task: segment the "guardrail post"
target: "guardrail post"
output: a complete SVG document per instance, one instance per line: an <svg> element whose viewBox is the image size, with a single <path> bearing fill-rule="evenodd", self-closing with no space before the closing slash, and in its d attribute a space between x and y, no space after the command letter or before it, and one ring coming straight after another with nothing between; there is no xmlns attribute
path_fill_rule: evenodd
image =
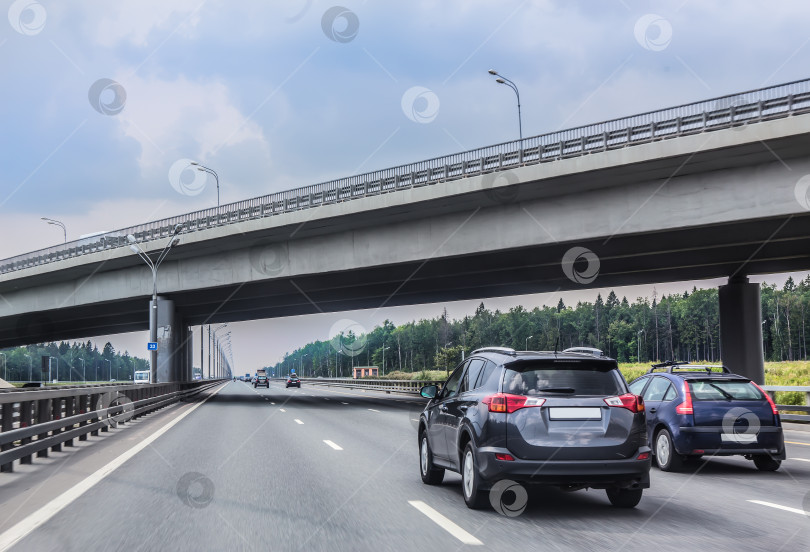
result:
<svg viewBox="0 0 810 552"><path fill-rule="evenodd" d="M84 414L89 413L88 407L89 399L89 395L81 395L79 398L79 413ZM87 433L82 434L78 437L80 441L87 441ZM81 427L88 425L88 421L85 420L78 425Z"/></svg>
<svg viewBox="0 0 810 552"><path fill-rule="evenodd" d="M7 403L2 405L2 432L13 430L13 417L14 403ZM0 472L13 472L13 462L0 465ZM12 448L13 443L3 444L0 450L4 451Z"/></svg>
<svg viewBox="0 0 810 552"><path fill-rule="evenodd" d="M46 422L51 420L51 399L44 399L37 401L37 416L36 423L38 424ZM48 457L48 449L46 448L37 452L37 457ZM38 440L47 438L49 433L45 432L37 435Z"/></svg>
<svg viewBox="0 0 810 552"><path fill-rule="evenodd" d="M51 400L51 406L52 420L57 420L61 419L62 402L63 398L55 398ZM61 443L57 443L51 447L51 450L55 452L62 452ZM52 435L56 435L62 432L64 429L55 429L52 431Z"/></svg>
<svg viewBox="0 0 810 552"><path fill-rule="evenodd" d="M810 406L810 392L805 392L805 405Z"/></svg>
<svg viewBox="0 0 810 552"><path fill-rule="evenodd" d="M98 394L91 394L89 402L88 410L96 411L98 406L99 396ZM99 417L96 416L90 419L91 423L95 423L99 421ZM92 436L98 436L99 432L97 429L91 431L90 434Z"/></svg>
<svg viewBox="0 0 810 552"><path fill-rule="evenodd" d="M67 418L73 416L75 413L75 397L66 397L65 400L65 417ZM72 438L63 443L67 446L72 447L75 445ZM70 427L71 428L63 428L62 432L74 428Z"/></svg>
<svg viewBox="0 0 810 552"><path fill-rule="evenodd" d="M33 401L25 401L21 403L20 410L20 427L30 427L33 423L33 411L34 405ZM32 455L21 457L20 462L22 464L32 464ZM25 445L31 442L33 438L27 437L21 440L21 445Z"/></svg>

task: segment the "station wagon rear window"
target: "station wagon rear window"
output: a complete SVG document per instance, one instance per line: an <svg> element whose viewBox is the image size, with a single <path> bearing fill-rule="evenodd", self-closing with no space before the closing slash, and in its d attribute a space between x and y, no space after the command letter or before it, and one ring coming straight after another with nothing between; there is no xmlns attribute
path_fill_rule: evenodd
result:
<svg viewBox="0 0 810 552"><path fill-rule="evenodd" d="M762 394L752 383L745 381L722 380L690 380L689 384L692 397L695 400L765 400Z"/></svg>

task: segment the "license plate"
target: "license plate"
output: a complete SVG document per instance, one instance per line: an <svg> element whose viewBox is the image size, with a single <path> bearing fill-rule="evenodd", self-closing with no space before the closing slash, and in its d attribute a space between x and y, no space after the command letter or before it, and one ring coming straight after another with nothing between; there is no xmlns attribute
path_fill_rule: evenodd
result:
<svg viewBox="0 0 810 552"><path fill-rule="evenodd" d="M742 433L738 434L732 433L721 433L721 442L725 443L748 444L757 443L757 433Z"/></svg>
<svg viewBox="0 0 810 552"><path fill-rule="evenodd" d="M549 419L554 420L599 420L602 416L602 412L601 408L595 407L551 407L548 409L549 413Z"/></svg>

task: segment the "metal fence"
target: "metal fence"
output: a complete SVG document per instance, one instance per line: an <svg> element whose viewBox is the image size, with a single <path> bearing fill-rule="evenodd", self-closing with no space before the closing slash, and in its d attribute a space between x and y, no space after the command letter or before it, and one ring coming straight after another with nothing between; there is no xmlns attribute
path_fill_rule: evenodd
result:
<svg viewBox="0 0 810 552"><path fill-rule="evenodd" d="M73 446L74 439L87 440L87 435L98 435L133 419L183 399L191 397L213 386L220 384L221 380L181 383L73 386L69 388L49 388L5 390L0 396L0 471L9 472L13 470L13 461L18 460L24 464L32 463L34 455L47 458L49 451L61 451L62 445Z"/></svg>
<svg viewBox="0 0 810 552"><path fill-rule="evenodd" d="M127 246L126 236L131 233L139 243L170 236L176 224L185 224L185 233L330 204L529 165L548 162L703 132L738 126L810 112L810 79L793 82L555 132L485 147L254 198L177 216L62 244L0 261L0 274L7 273L100 251Z"/></svg>

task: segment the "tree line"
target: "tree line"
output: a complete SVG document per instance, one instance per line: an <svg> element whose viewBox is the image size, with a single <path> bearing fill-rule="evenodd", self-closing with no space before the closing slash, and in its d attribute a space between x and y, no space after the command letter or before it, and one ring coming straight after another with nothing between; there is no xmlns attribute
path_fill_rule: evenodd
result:
<svg viewBox="0 0 810 552"><path fill-rule="evenodd" d="M353 366L376 366L388 373L392 371L415 372L453 368L462 359L462 355L484 346L502 346L522 350L560 350L575 346L594 346L620 362L645 362L674 360L719 362L721 354L718 289L694 289L690 292L647 298L638 297L633 303L611 291L604 300L600 293L594 302L579 302L573 307L565 305L561 298L556 307L545 306L527 310L520 305L505 312L488 310L482 302L471 316L451 321L445 312L439 317L410 322L397 326L387 320L365 335L355 335L350 331L327 341L314 341L286 354L283 361L265 368L279 375L288 373L293 369L300 374L315 376L350 376ZM771 361L807 360L807 327L810 314L810 276L796 284L790 277L781 289L774 285L761 284L764 359Z"/></svg>
<svg viewBox="0 0 810 552"><path fill-rule="evenodd" d="M70 343L66 342L39 344L13 348L0 351L0 375L8 381L49 381L55 379L62 381L108 381L112 379L127 381L132 379L135 371L149 370L149 360L130 356L127 350L122 353L116 352L111 343L107 342L101 351L89 340L85 343Z"/></svg>

